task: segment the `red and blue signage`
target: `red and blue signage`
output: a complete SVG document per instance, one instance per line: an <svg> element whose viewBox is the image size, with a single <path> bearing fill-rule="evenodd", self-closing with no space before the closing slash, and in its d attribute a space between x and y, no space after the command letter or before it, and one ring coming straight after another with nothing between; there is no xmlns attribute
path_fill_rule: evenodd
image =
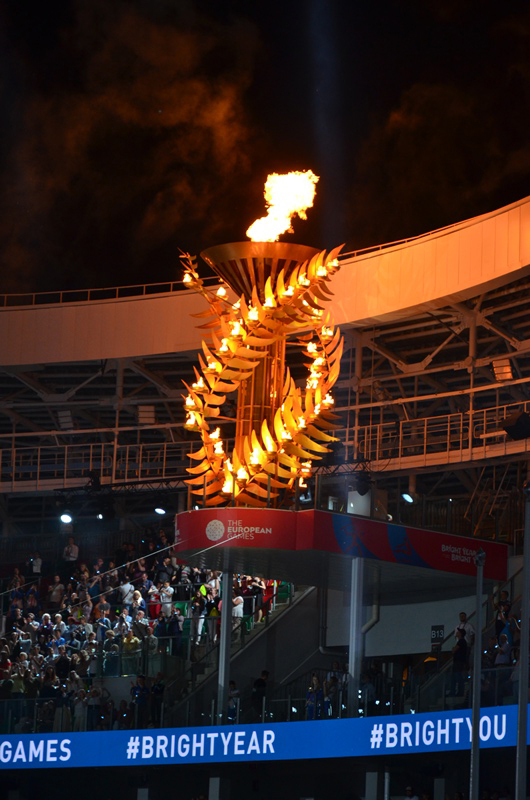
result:
<svg viewBox="0 0 530 800"><path fill-rule="evenodd" d="M481 547L486 553L484 577L499 580L506 579L508 550L507 545L404 526L367 518L316 510L300 511L288 511L272 509L224 508L220 509L201 509L176 515L176 551L188 555L206 548L227 548L260 549L306 552L310 550L353 557L358 557L473 576L477 575L473 557Z"/></svg>

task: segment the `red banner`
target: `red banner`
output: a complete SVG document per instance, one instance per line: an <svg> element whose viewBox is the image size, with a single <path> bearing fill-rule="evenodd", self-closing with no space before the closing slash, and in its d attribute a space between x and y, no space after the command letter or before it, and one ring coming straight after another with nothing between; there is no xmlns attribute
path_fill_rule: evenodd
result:
<svg viewBox="0 0 530 800"><path fill-rule="evenodd" d="M178 553L194 553L223 548L242 548L293 551L320 551L432 569L472 576L476 574L474 557L480 546L486 553L484 572L486 578L505 579L507 574L507 545L402 526L366 518L314 510L296 512L271 509L224 508L219 509L204 509L178 514L176 518L175 544Z"/></svg>

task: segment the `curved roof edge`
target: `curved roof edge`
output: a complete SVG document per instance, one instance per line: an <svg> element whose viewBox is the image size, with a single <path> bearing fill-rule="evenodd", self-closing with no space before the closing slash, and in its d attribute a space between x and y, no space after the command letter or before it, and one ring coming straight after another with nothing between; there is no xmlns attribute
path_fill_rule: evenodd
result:
<svg viewBox="0 0 530 800"><path fill-rule="evenodd" d="M530 197L499 209L411 239L343 256L340 270L330 286L335 292L332 309L337 323L348 326L361 326L389 321L465 299L521 277L530 271ZM201 296L186 291L121 299L26 307L9 307L0 310L1 366L100 360L190 351L199 348L201 336L191 315L205 309Z"/></svg>
<svg viewBox="0 0 530 800"><path fill-rule="evenodd" d="M341 270L335 277L331 287L337 294L333 304L336 322L344 325L361 326L402 318L425 309L431 309L466 299L523 276L530 271L530 196L517 202L483 215L407 240L352 254L346 254L341 260Z"/></svg>

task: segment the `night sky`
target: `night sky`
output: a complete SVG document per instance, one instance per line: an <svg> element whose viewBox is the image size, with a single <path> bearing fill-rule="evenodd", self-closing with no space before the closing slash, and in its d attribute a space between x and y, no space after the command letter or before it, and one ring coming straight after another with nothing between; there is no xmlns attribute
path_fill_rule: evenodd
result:
<svg viewBox="0 0 530 800"><path fill-rule="evenodd" d="M320 176L316 200L307 222L295 221L295 233L282 238L325 248L344 242L350 250L418 234L498 207L530 194L530 4L523 2L477 2L457 0L237 0L79 0L44 2L5 0L0 4L1 70L0 292L27 291L121 285L179 278L179 248L194 253L217 243L244 239L247 226L264 213L263 186L268 172L311 169Z"/></svg>

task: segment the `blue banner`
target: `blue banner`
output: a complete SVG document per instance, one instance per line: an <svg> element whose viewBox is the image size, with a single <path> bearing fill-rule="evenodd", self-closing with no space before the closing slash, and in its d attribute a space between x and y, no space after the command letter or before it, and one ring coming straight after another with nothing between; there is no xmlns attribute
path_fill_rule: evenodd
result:
<svg viewBox="0 0 530 800"><path fill-rule="evenodd" d="M471 747L471 711L464 710L438 713L305 722L148 730L35 734L0 736L0 769L30 768L144 766L151 765L311 759L465 750ZM482 709L480 724L480 746L484 748L516 746L517 706Z"/></svg>

